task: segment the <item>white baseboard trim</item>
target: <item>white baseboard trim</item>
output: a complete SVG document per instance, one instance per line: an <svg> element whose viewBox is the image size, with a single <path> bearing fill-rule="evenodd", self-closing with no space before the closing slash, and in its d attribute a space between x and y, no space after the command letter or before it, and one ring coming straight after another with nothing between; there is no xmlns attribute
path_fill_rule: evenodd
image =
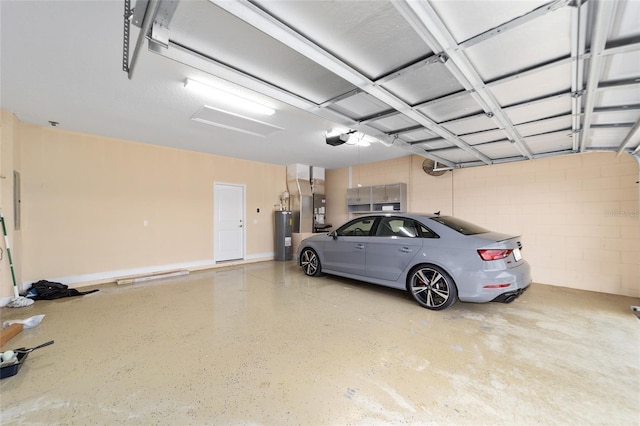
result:
<svg viewBox="0 0 640 426"><path fill-rule="evenodd" d="M146 267L125 269L73 276L69 276L49 278L42 278L49 281L62 283L72 288L93 285L115 282L116 279L124 277L160 273L168 271L183 269L190 270L196 270L214 267L215 265L212 260L207 260ZM35 281L25 282L20 286L22 292L28 290Z"/></svg>
<svg viewBox="0 0 640 426"><path fill-rule="evenodd" d="M269 252L267 253L260 253L249 255L247 255L245 259L248 260L273 260L275 257L275 252Z"/></svg>
<svg viewBox="0 0 640 426"><path fill-rule="evenodd" d="M233 263L217 263L210 259L197 261L145 267L107 271L89 274L48 278L42 278L49 281L62 283L72 288L109 283L115 282L118 279L125 277L137 276L162 273L170 271L181 270L195 271L234 265L264 261L273 260L275 256L275 252L267 252L247 255L245 259L232 262ZM26 292L36 280L34 281L24 282L18 286L20 293ZM11 299L11 297L0 298L0 306L6 305Z"/></svg>

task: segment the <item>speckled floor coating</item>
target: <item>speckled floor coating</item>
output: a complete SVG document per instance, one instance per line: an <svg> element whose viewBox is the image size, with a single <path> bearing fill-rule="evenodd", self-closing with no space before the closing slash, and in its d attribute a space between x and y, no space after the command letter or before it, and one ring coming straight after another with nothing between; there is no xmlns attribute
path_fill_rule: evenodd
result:
<svg viewBox="0 0 640 426"><path fill-rule="evenodd" d="M101 285L99 293L54 301L37 301L32 307L0 310L2 321L46 314L40 325L17 336L1 349L31 347L52 339L56 344L32 352L18 375L0 381L1 424L36 424L228 425L232 424L301 425L451 424L640 424L640 323L629 307L640 304L638 299L539 285L535 285L512 305L458 303L447 311L433 312L419 307L403 292L338 278L306 278L293 262L266 262L193 273L184 277L121 286Z"/></svg>

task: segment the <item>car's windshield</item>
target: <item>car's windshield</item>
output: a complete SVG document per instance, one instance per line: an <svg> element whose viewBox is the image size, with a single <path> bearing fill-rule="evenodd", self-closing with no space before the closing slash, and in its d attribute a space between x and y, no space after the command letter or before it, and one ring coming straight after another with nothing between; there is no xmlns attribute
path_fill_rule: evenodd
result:
<svg viewBox="0 0 640 426"><path fill-rule="evenodd" d="M485 233L490 232L490 231L477 225L471 223L451 216L438 216L431 219L454 230L464 235L473 235Z"/></svg>

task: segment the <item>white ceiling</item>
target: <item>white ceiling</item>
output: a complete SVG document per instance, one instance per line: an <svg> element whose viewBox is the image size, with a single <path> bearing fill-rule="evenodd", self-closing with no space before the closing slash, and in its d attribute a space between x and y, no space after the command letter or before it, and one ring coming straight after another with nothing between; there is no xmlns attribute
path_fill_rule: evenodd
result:
<svg viewBox="0 0 640 426"><path fill-rule="evenodd" d="M638 152L640 141L640 1L412 1L329 1L131 0L128 58L123 60L125 1L21 1L1 0L0 105L26 123L45 125L54 120L63 129L284 165L299 163L331 169L418 153L452 167L467 167L588 151ZM243 114L258 123L202 107L229 109L216 100L185 90L184 79L218 83L277 109L269 118ZM370 147L326 145L325 132L334 127L358 130L380 139ZM149 30L139 50L135 47L141 27ZM217 126L206 125L202 118L219 122Z"/></svg>

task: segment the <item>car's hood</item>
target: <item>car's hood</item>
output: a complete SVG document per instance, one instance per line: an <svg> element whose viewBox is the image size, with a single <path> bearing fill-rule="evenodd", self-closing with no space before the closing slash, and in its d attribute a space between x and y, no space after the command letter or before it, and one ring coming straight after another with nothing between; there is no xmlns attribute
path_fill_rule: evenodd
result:
<svg viewBox="0 0 640 426"><path fill-rule="evenodd" d="M315 242L322 241L327 241L333 238L328 234L330 233L322 233L305 238L302 242L308 242L317 241Z"/></svg>

